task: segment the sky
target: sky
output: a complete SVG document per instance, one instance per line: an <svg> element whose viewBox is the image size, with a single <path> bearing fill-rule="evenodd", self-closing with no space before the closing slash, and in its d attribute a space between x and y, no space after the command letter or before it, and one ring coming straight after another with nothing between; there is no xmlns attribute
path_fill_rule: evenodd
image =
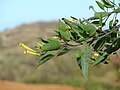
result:
<svg viewBox="0 0 120 90"><path fill-rule="evenodd" d="M86 18L93 15L93 14L92 10L89 10L89 6L92 5L96 8L98 9L97 4L96 6L95 0L0 0L0 31L2 31L9 28L13 28L20 25L27 23L37 22L39 21L43 21L48 22L56 20L63 18L63 17L68 18L71 16L73 16L79 18L85 17Z"/></svg>

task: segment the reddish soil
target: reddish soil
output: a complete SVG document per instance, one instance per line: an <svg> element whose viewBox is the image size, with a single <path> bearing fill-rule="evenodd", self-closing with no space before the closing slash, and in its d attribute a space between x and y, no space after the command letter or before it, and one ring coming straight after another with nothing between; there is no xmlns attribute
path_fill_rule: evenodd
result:
<svg viewBox="0 0 120 90"><path fill-rule="evenodd" d="M77 88L69 86L62 85L50 84L30 84L20 83L14 82L4 81L0 81L0 90L86 90L83 88Z"/></svg>

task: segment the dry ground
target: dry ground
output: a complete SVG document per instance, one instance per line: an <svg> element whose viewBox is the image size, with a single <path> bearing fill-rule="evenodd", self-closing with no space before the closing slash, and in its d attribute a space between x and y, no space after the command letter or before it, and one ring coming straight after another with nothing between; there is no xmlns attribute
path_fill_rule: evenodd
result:
<svg viewBox="0 0 120 90"><path fill-rule="evenodd" d="M69 86L62 85L50 84L31 84L19 83L7 81L2 81L1 79L0 84L0 90L86 90L83 88L77 88Z"/></svg>

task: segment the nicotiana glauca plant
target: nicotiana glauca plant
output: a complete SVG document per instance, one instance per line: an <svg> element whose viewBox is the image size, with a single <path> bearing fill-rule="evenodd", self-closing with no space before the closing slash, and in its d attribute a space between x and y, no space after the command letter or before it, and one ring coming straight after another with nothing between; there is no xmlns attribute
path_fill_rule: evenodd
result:
<svg viewBox="0 0 120 90"><path fill-rule="evenodd" d="M118 15L120 12L120 6L115 3L115 0L104 0L98 1L96 0L96 3L102 11L102 12L95 11L94 7L92 6L89 7L90 10L91 8L94 12L94 16L87 19L83 18L84 19L78 19L74 17L71 16L71 19L62 18L58 23L59 27L55 32L56 33L55 37L50 38L46 39L40 38L40 42L36 43L35 47L36 48L32 49L22 43L18 44L21 46L25 49L24 52L24 53L28 54L32 54L37 56L41 58L40 59L37 64L36 67L37 68L38 67L47 61L54 57L58 57L63 55L67 53L77 47L78 49L75 51L73 56L74 58L77 62L79 66L82 71L84 78L87 79L88 75L89 64L90 65L95 66L103 62L103 63L107 64L110 59L110 55L115 54L117 55L117 51L120 47L120 32L119 30L120 26L119 22ZM102 27L107 27L108 25L108 28L106 29Z"/></svg>

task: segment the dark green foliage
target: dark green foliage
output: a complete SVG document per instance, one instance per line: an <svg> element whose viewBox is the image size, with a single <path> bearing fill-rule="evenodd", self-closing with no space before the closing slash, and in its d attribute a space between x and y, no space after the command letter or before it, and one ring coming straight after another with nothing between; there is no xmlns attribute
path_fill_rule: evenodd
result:
<svg viewBox="0 0 120 90"><path fill-rule="evenodd" d="M53 54L49 54L47 55L42 57L39 61L35 68L39 67L41 65L46 62L50 59L54 57L54 55Z"/></svg>
<svg viewBox="0 0 120 90"><path fill-rule="evenodd" d="M97 1L96 2L101 9L104 10L104 6L101 2Z"/></svg>
<svg viewBox="0 0 120 90"><path fill-rule="evenodd" d="M107 8L113 8L115 6L108 0L100 0L105 4L103 5Z"/></svg>

